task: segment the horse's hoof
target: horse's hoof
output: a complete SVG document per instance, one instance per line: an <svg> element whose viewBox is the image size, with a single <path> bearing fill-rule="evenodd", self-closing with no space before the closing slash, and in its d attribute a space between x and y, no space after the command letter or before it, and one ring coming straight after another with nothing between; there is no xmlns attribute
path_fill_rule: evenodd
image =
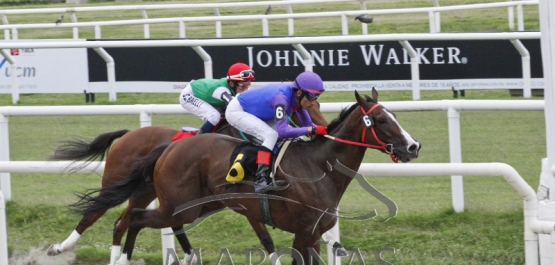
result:
<svg viewBox="0 0 555 265"><path fill-rule="evenodd" d="M54 256L58 255L62 253L60 250L60 245L58 244L53 244L48 248L47 253L48 256Z"/></svg>
<svg viewBox="0 0 555 265"><path fill-rule="evenodd" d="M197 264L197 260L196 255L193 255L185 254L185 257L182 262L181 260L181 265L195 265Z"/></svg>
<svg viewBox="0 0 555 265"><path fill-rule="evenodd" d="M335 252L338 257L343 257L348 256L348 253L345 248L341 247L342 248L338 248L334 249L334 254Z"/></svg>
<svg viewBox="0 0 555 265"><path fill-rule="evenodd" d="M117 261L116 261L115 265L129 265L131 264L129 260L127 260L127 255L122 254L120 257L121 258Z"/></svg>

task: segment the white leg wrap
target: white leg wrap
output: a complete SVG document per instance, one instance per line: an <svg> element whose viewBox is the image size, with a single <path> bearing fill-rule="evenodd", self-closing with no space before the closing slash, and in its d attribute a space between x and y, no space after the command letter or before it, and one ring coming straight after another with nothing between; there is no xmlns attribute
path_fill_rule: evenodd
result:
<svg viewBox="0 0 555 265"><path fill-rule="evenodd" d="M117 245L112 245L111 248L111 252L110 261L109 265L115 265L117 260L120 256L120 254L121 246Z"/></svg>
<svg viewBox="0 0 555 265"><path fill-rule="evenodd" d="M338 241L334 240L333 236L331 232L328 231L323 234L322 235L322 239L327 242L327 245L332 246Z"/></svg>
<svg viewBox="0 0 555 265"><path fill-rule="evenodd" d="M122 254L119 259L116 263L116 265L130 265L130 261L127 260L127 257L126 253L122 253Z"/></svg>
<svg viewBox="0 0 555 265"><path fill-rule="evenodd" d="M64 252L72 248L81 236L78 232L74 230L70 236L63 242L61 243L59 251L62 252Z"/></svg>
<svg viewBox="0 0 555 265"><path fill-rule="evenodd" d="M281 263L279 259L278 258L277 254L274 252L270 254L269 257L271 264L272 265L281 265Z"/></svg>

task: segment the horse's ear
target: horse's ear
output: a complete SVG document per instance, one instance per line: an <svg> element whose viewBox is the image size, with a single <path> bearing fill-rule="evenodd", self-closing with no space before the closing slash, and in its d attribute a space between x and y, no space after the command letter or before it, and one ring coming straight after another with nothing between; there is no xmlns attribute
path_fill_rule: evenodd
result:
<svg viewBox="0 0 555 265"><path fill-rule="evenodd" d="M378 93L376 89L375 88L374 86L372 89L372 97L377 104L378 101Z"/></svg>
<svg viewBox="0 0 555 265"><path fill-rule="evenodd" d="M357 102L360 106L364 106L366 104L366 100L359 95L358 91L355 90L355 97Z"/></svg>

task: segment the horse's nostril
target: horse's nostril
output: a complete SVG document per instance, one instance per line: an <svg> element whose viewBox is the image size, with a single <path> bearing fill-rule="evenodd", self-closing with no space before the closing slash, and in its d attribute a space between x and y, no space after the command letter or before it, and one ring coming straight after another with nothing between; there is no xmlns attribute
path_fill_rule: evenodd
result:
<svg viewBox="0 0 555 265"><path fill-rule="evenodd" d="M412 153L420 149L420 148L419 144L415 144L417 143L410 145L408 149L409 153Z"/></svg>

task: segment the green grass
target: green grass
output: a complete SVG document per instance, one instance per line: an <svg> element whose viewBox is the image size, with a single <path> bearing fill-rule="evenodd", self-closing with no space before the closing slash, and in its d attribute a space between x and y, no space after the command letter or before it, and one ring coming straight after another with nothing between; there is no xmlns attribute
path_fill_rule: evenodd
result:
<svg viewBox="0 0 555 265"><path fill-rule="evenodd" d="M382 248L396 248L396 253L385 252L383 258L392 264L524 264L522 200L502 177L464 177L465 213L455 214L452 210L450 177L380 177L366 176L369 182L399 205L399 215L387 222L340 220L341 242L350 250L359 249L366 264L378 264L373 255ZM11 256L36 248L40 249L65 240L81 218L70 212L66 205L76 201L75 193L100 186L101 176L78 174L11 174L13 200L7 204L9 250ZM461 116L461 133L463 162L502 162L513 166L534 189L538 186L541 158L545 156L545 122L543 111L462 111ZM78 135L91 139L99 134L124 128L139 129L139 115L61 116L9 117L10 160L44 160L65 139ZM187 233L193 247L202 249L203 264L216 264L221 248L228 248L235 263L245 263L245 248L262 248L256 236L243 216L227 211L210 218ZM420 157L414 163L449 162L447 115L445 111L397 112L398 119L405 129L423 144ZM18 106L68 105L177 104L177 94L155 94L119 93L117 103L108 102L108 94L97 94L95 103L86 103L83 94L21 94ZM71 264L104 264L108 261L113 223L122 211L122 206L111 210L81 237L74 252L75 260ZM446 13L441 15L443 32L508 31L506 8L497 9ZM368 27L370 33L428 32L427 14L376 16L373 24ZM353 182L341 202L340 209L347 213L365 213L375 208L381 217L387 213L386 207ZM133 259L144 259L147 264L161 264L159 230L144 229L139 236ZM329 19L295 21L296 35L340 35L340 22ZM259 36L262 30L259 22L223 22L224 37L242 37ZM152 124L174 127L202 125L200 119L187 115L154 115ZM140 18L140 12L91 12L78 14L78 21L129 19ZM367 4L367 9L432 6L433 1L373 0ZM142 38L142 26L129 27L106 27L101 30L104 38ZM512 98L507 90L467 90L465 99L499 99L522 100L521 96ZM20 30L20 38L71 38L71 29L53 31L43 30ZM172 10L148 11L149 17L196 16L212 15L214 10L206 9L197 11ZM192 37L214 37L214 23L187 23L187 36ZM7 16L10 23L36 23L53 22L60 14ZM294 7L294 12L359 9L358 4L326 4L319 7L308 5ZM151 37L177 37L177 25L151 25ZM327 92L321 97L321 102L353 102L353 92ZM411 91L381 91L380 101L412 100ZM277 248L291 247L293 235L278 230L270 230ZM524 7L526 30L538 30L537 7ZM421 100L452 99L452 91L421 91ZM287 35L286 21L270 21L270 36ZM389 157L370 149L363 162L391 163ZM237 14L259 14L264 9L221 9L222 15ZM109 5L205 2L199 1L117 2ZM466 1L442 0L441 5L465 4L491 1L470 0ZM0 106L12 106L10 94L0 94ZM349 33L360 34L360 24L350 22ZM81 38L90 38L95 34L92 30L80 30ZM30 8L72 6L63 4L24 6ZM273 13L285 13L285 8L275 7ZM325 113L330 121L337 113ZM41 262L53 259L41 256ZM6 9L23 8L17 5ZM94 3L80 6L98 6Z"/></svg>

